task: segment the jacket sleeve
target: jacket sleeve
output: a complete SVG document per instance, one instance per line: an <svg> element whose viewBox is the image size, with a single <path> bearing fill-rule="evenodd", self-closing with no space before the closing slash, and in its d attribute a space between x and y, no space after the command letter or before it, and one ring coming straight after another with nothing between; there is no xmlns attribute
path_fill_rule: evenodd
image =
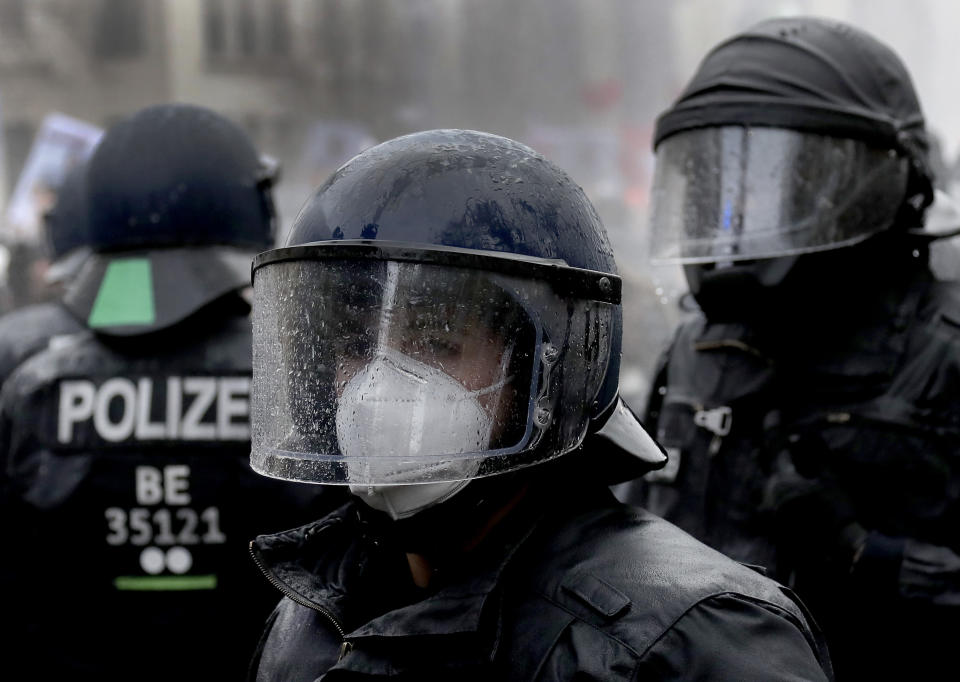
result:
<svg viewBox="0 0 960 682"><path fill-rule="evenodd" d="M246 682L257 682L259 670L264 648L270 633L277 619L282 604L282 600L272 611L265 624L264 629L259 639L248 666Z"/></svg>
<svg viewBox="0 0 960 682"><path fill-rule="evenodd" d="M888 536L875 532L870 532L863 548L853 565L850 575L856 589L884 598L896 597L918 603L927 603L933 608L955 608L960 606L960 556L950 547L926 543L910 538Z"/></svg>
<svg viewBox="0 0 960 682"><path fill-rule="evenodd" d="M737 594L721 594L702 601L686 612L643 656L633 679L684 680L761 680L770 681L833 680L832 668L821 640L810 629L791 614L769 603L754 601Z"/></svg>

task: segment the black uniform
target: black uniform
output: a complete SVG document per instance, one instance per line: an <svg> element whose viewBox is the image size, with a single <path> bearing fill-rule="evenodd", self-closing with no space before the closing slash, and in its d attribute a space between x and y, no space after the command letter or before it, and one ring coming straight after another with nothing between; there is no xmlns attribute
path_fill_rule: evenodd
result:
<svg viewBox="0 0 960 682"><path fill-rule="evenodd" d="M899 674L924 680L951 677L952 653L948 641L960 620L960 533L960 463L956 455L960 441L960 285L935 281L923 272L874 291L878 300L844 312L850 322L830 326L830 336L813 332L791 338L758 324L710 323L701 315L680 327L664 360L646 417L673 458L668 469L648 475L645 489L636 488L632 498L737 560L777 567L781 578L792 581L827 633L838 671L860 680ZM866 544L851 573L852 548L843 538L852 526L867 530Z"/></svg>
<svg viewBox="0 0 960 682"><path fill-rule="evenodd" d="M704 314L681 326L660 370L647 417L674 458L665 470L648 478L649 490L633 497L734 559L768 565L795 588L824 628L840 679L934 679L952 673L949 635L960 621L958 533L960 416L955 399L958 374L958 285L934 281L928 266L929 244L946 232L927 229L924 215L934 196L928 137L920 104L907 67L890 47L857 28L827 18L770 18L711 48L677 101L658 120L654 137L657 158L651 214L651 254L683 264L690 291Z"/></svg>
<svg viewBox="0 0 960 682"><path fill-rule="evenodd" d="M561 169L518 142L475 131L435 130L397 138L366 151L334 174L301 211L284 248L262 253L254 261L253 467L266 475L346 486L358 498L316 524L256 541L253 554L271 582L287 595L272 619L252 673L259 680L326 680L392 676L403 679L825 679L831 666L800 606L775 583L730 560L649 514L618 505L604 487L664 465L665 455L619 398L620 281L603 226L585 195Z"/></svg>
<svg viewBox="0 0 960 682"><path fill-rule="evenodd" d="M157 334L108 340L83 331L30 359L6 382L0 403L0 427L8 501L13 507L0 521L7 548L2 576L8 634L7 664L40 680L79 675L85 679L238 679L274 599L249 563L248 542L257 533L300 524L318 514L309 504L317 489L265 479L250 471L248 406L251 365L251 330L242 299L231 296L187 322Z"/></svg>
<svg viewBox="0 0 960 682"><path fill-rule="evenodd" d="M403 560L363 517L369 513L356 500L315 523L286 533L258 538L253 551L269 579L287 595L273 615L251 672L251 679L288 681L394 677L401 679L521 680L626 679L821 680L830 676L824 645L794 598L775 583L727 559L649 513L619 505L598 486L578 485L576 493L532 500L460 565L440 567L437 585L424 592L412 586Z"/></svg>
<svg viewBox="0 0 960 682"><path fill-rule="evenodd" d="M83 225L83 242L90 250L64 292L62 303L85 327L29 359L8 379L0 396L0 456L4 506L0 528L12 549L0 570L0 585L13 631L8 657L13 667L43 679L236 679L244 668L271 600L247 560L247 543L257 532L293 527L321 513L310 504L318 489L265 480L250 471L250 386L252 369L250 307L243 296L253 255L272 244L275 222L271 190L276 166L261 159L242 129L216 113L190 104L149 106L108 129L81 174L78 200L59 212L64 225Z"/></svg>

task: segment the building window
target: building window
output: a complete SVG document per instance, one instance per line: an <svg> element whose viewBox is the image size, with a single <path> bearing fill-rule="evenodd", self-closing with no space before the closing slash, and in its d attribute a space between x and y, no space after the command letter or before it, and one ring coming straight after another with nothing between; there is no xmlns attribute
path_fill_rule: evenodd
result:
<svg viewBox="0 0 960 682"><path fill-rule="evenodd" d="M289 55L291 34L289 0L204 0L204 13L205 50L209 60L215 64L230 65L267 61L278 58L284 58Z"/></svg>
<svg viewBox="0 0 960 682"><path fill-rule="evenodd" d="M290 44L291 38L289 8L287 1L279 2L274 1L275 9L268 14L268 31L267 35L268 49L273 55L288 55L290 51Z"/></svg>
<svg viewBox="0 0 960 682"><path fill-rule="evenodd" d="M226 47L225 24L226 13L223 0L206 0L204 8L204 22L205 44L208 54L217 55L224 54Z"/></svg>
<svg viewBox="0 0 960 682"><path fill-rule="evenodd" d="M102 0L96 19L94 38L94 54L101 59L130 59L142 56L145 43L144 8L142 0Z"/></svg>
<svg viewBox="0 0 960 682"><path fill-rule="evenodd" d="M245 56L255 56L257 52L257 28L253 0L238 0L237 15L237 29L239 37L239 53Z"/></svg>

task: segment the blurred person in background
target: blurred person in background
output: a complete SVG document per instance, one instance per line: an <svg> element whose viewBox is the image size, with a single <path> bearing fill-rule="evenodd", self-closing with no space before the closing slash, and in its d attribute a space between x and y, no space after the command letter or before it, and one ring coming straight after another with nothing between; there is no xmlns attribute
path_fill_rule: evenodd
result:
<svg viewBox="0 0 960 682"><path fill-rule="evenodd" d="M644 420L670 454L668 466L634 485L629 497L739 561L766 566L794 585L826 632L839 679L942 679L955 677L955 639L960 614L960 285L936 280L929 269L925 213L934 196L924 119L908 71L894 52L868 34L835 21L807 18L768 20L718 45L707 55L676 103L658 119L651 227L652 255L681 263L701 314L681 325L661 363Z"/></svg>
<svg viewBox="0 0 960 682"><path fill-rule="evenodd" d="M620 399L621 283L604 228L585 194L565 173L525 145L497 136L464 130L434 130L401 137L366 150L339 169L305 205L282 248L260 254L254 264L253 466L265 475L348 488L354 499L314 523L254 541L255 562L284 597L271 617L250 672L255 680L370 679L556 680L603 679L819 680L829 678L829 661L801 606L777 584L729 560L661 520L616 502L605 486L662 464L664 456Z"/></svg>
<svg viewBox="0 0 960 682"><path fill-rule="evenodd" d="M70 171L58 191L55 205L44 217L49 256L50 260L43 275L47 287L56 300L15 309L0 318L0 385L15 368L30 356L46 347L54 338L82 330L83 325L64 305L61 299L65 288L74 278L90 252L88 244L85 175L86 164L79 164Z"/></svg>
<svg viewBox="0 0 960 682"><path fill-rule="evenodd" d="M24 307L49 302L56 299L56 292L47 284L46 271L50 264L48 253L42 244L25 241L14 241L5 247L8 251L8 262L5 270L4 287L0 294L3 298L3 309L8 312Z"/></svg>
<svg viewBox="0 0 960 682"><path fill-rule="evenodd" d="M9 377L0 396L0 455L3 463L1 528L8 547L0 577L7 627L7 665L38 679L73 678L107 680L240 679L273 600L248 560L248 540L261 531L293 526L315 516L313 490L264 479L250 471L248 402L251 370L250 307L246 299L251 255L273 244L275 219L271 189L274 176L240 128L212 111L184 104L146 108L110 128L87 165L85 187L88 255L62 302L84 328L28 359ZM54 211L54 222L68 214Z"/></svg>

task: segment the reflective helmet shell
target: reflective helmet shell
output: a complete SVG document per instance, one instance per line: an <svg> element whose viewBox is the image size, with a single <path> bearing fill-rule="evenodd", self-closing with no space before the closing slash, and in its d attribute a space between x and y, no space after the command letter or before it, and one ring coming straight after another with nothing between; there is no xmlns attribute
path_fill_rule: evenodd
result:
<svg viewBox="0 0 960 682"><path fill-rule="evenodd" d="M616 274L613 253L599 217L581 188L562 170L525 145L509 139L481 132L460 130L433 130L396 138L372 148L346 163L324 183L302 210L285 242L289 246L333 239L381 240L494 251L550 259L562 259L568 266ZM611 335L610 363L594 409L594 417L611 407L617 395L622 331L621 312L617 305Z"/></svg>
<svg viewBox="0 0 960 682"><path fill-rule="evenodd" d="M180 103L149 107L108 129L88 163L86 185L90 245L94 253L85 263L63 298L65 304L86 326L103 335L135 336L162 330L183 321L215 301L249 285L249 264L253 254L272 245L275 217L270 188L274 168L265 165L242 130L227 119L204 108Z"/></svg>
<svg viewBox="0 0 960 682"><path fill-rule="evenodd" d="M94 250L152 246L229 245L262 249L273 245L274 212L268 184L263 182L261 161L248 137L237 125L211 110L186 104L168 104L146 108L109 129L89 161L88 182L90 217L90 241Z"/></svg>

